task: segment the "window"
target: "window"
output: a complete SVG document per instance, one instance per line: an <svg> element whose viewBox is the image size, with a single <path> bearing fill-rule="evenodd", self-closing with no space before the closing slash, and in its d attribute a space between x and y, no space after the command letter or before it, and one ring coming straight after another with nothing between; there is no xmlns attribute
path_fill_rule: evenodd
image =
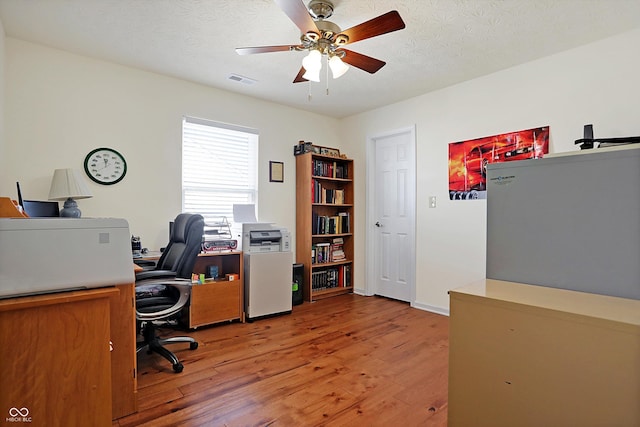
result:
<svg viewBox="0 0 640 427"><path fill-rule="evenodd" d="M220 221L225 216L229 222L233 220L233 205L256 203L257 197L257 157L258 135L256 130L189 117L185 117L183 121L182 166L182 211L202 214L208 223Z"/></svg>

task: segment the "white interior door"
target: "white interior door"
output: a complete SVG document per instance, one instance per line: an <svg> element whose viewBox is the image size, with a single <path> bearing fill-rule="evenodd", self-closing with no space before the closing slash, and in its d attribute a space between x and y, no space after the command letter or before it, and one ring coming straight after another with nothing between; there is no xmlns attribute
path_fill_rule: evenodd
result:
<svg viewBox="0 0 640 427"><path fill-rule="evenodd" d="M369 148L374 158L369 156L369 166L373 166L373 172L368 179L370 186L368 207L371 211L368 216L368 224L369 236L374 243L369 249L372 255L367 257L371 269L368 273L373 285L372 293L412 303L415 298L415 212L416 203L415 162L415 130L410 128L371 138Z"/></svg>

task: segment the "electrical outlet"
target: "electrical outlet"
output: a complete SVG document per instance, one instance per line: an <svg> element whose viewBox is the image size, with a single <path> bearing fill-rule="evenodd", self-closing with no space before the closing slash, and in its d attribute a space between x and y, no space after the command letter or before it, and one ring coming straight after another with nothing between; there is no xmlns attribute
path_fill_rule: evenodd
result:
<svg viewBox="0 0 640 427"><path fill-rule="evenodd" d="M429 208L436 208L436 196L430 196L429 199Z"/></svg>

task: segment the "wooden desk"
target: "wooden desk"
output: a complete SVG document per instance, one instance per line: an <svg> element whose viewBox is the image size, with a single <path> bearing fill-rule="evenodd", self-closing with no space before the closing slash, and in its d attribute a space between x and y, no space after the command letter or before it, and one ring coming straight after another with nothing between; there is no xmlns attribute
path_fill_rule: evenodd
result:
<svg viewBox="0 0 640 427"><path fill-rule="evenodd" d="M450 291L450 346L448 420L449 426L605 426L640 426L640 301L559 289L486 279L478 284Z"/></svg>
<svg viewBox="0 0 640 427"><path fill-rule="evenodd" d="M20 419L20 425L26 422L32 425L61 426L79 425L110 426L112 417L110 335L110 307L112 299L117 297L118 291L115 287L7 299L0 301L0 398L0 409L3 418L17 415Z"/></svg>
<svg viewBox="0 0 640 427"><path fill-rule="evenodd" d="M33 425L111 425L111 420L133 413L137 410L136 384L134 284L0 300L0 409L4 418L10 408L28 408Z"/></svg>

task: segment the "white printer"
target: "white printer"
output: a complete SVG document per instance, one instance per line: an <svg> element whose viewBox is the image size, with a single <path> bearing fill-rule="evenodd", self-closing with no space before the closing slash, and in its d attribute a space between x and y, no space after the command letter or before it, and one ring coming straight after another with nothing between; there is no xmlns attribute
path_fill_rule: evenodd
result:
<svg viewBox="0 0 640 427"><path fill-rule="evenodd" d="M285 228L278 228L268 223L244 223L242 237L242 248L244 255L245 316L250 321L259 317L292 312L292 276L293 256L291 250L290 234Z"/></svg>
<svg viewBox="0 0 640 427"><path fill-rule="evenodd" d="M55 292L65 290L90 288L134 283L134 276L128 223L125 219L102 218L0 218L0 298Z"/></svg>
<svg viewBox="0 0 640 427"><path fill-rule="evenodd" d="M253 223L249 224L243 224L243 234L242 251L249 253L280 252L287 252L291 251L290 242L290 233L285 229L274 228L271 224L265 223Z"/></svg>

